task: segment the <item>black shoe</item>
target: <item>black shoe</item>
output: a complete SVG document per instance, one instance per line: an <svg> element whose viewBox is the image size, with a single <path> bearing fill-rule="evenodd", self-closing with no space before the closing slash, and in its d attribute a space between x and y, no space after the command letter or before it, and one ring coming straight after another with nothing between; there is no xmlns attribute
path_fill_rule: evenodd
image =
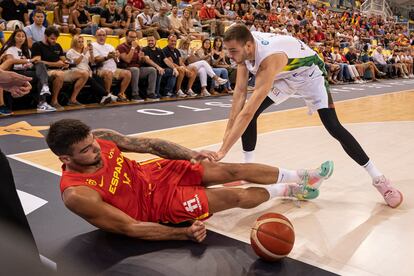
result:
<svg viewBox="0 0 414 276"><path fill-rule="evenodd" d="M145 100L143 99L138 95L132 95L131 97L131 101L134 102L142 102Z"/></svg>
<svg viewBox="0 0 414 276"><path fill-rule="evenodd" d="M160 100L157 96L153 95L148 95L150 96L147 96L146 100L149 101L159 101Z"/></svg>

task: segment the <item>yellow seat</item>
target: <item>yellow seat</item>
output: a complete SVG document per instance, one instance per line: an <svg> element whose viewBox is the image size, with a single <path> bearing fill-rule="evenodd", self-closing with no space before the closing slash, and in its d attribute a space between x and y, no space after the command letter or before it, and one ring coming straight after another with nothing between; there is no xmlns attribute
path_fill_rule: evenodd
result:
<svg viewBox="0 0 414 276"><path fill-rule="evenodd" d="M190 43L190 44L189 48L192 49L198 50L199 49L202 47L202 41L200 40L192 40Z"/></svg>
<svg viewBox="0 0 414 276"><path fill-rule="evenodd" d="M3 31L5 40L7 42L13 32L11 31Z"/></svg>
<svg viewBox="0 0 414 276"><path fill-rule="evenodd" d="M94 24L100 25L100 15L93 15L91 19Z"/></svg>
<svg viewBox="0 0 414 276"><path fill-rule="evenodd" d="M126 42L126 38L124 37L123 37L119 39L119 44L122 44Z"/></svg>
<svg viewBox="0 0 414 276"><path fill-rule="evenodd" d="M162 38L158 40L157 39L156 46L162 49L166 47L168 44L168 39L166 38Z"/></svg>
<svg viewBox="0 0 414 276"><path fill-rule="evenodd" d="M138 45L141 47L146 47L148 44L147 38L142 38L138 40Z"/></svg>
<svg viewBox="0 0 414 276"><path fill-rule="evenodd" d="M378 43L376 39L373 39L372 42L372 46L377 46Z"/></svg>
<svg viewBox="0 0 414 276"><path fill-rule="evenodd" d="M88 43L88 41L95 42L96 42L96 38L94 36L85 34L82 34L79 36L84 38L84 46L86 47Z"/></svg>
<svg viewBox="0 0 414 276"><path fill-rule="evenodd" d="M115 48L120 44L119 39L119 37L118 36L108 35L106 39L106 42L104 43L112 45Z"/></svg>
<svg viewBox="0 0 414 276"><path fill-rule="evenodd" d="M48 23L48 26L53 26L54 22L54 15L53 11L46 11L46 19Z"/></svg>
<svg viewBox="0 0 414 276"><path fill-rule="evenodd" d="M343 54L345 55L349 52L349 48L347 46L345 49L344 47Z"/></svg>
<svg viewBox="0 0 414 276"><path fill-rule="evenodd" d="M64 51L68 51L71 47L72 36L73 35L69 34L61 33L57 39L57 43L59 43Z"/></svg>

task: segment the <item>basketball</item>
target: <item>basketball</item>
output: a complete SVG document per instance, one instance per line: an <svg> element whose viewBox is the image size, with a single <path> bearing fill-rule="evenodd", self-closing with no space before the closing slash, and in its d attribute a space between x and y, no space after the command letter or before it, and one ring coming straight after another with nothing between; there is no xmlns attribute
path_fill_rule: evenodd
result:
<svg viewBox="0 0 414 276"><path fill-rule="evenodd" d="M257 255L267 261L276 261L288 255L293 248L295 237L294 229L292 223L283 215L275 213L267 213L258 218L252 228L250 237L251 245Z"/></svg>

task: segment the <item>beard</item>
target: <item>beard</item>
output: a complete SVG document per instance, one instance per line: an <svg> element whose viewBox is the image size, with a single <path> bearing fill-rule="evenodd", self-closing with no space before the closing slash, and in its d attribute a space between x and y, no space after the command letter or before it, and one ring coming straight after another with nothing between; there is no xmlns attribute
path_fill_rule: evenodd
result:
<svg viewBox="0 0 414 276"><path fill-rule="evenodd" d="M99 151L99 153L94 160L90 161L76 160L72 160L73 163L78 166L83 167L90 167L97 166L103 163L102 162L101 154Z"/></svg>

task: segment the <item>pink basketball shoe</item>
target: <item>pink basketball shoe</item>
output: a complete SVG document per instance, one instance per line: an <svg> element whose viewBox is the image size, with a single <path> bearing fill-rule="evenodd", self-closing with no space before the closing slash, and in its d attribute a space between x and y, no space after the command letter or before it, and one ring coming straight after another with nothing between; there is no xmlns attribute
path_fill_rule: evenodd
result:
<svg viewBox="0 0 414 276"><path fill-rule="evenodd" d="M379 177L377 177L373 180L373 184L382 195L387 205L393 208L397 208L402 202L403 201L403 197L402 193L393 187L391 185L390 181L383 175Z"/></svg>

